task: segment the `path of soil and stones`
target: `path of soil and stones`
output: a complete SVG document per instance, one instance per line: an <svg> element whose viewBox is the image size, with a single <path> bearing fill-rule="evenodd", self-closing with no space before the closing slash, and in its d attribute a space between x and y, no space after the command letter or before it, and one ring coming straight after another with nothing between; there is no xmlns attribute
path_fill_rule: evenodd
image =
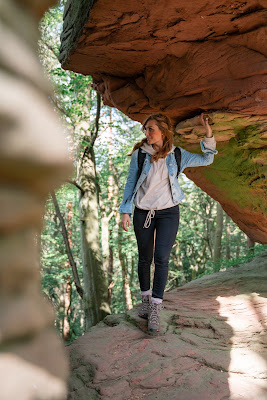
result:
<svg viewBox="0 0 267 400"><path fill-rule="evenodd" d="M232 267L225 271L203 277L187 284L166 294L162 314L162 328L164 335L157 337L148 336L146 328L146 322L136 316L136 308L125 314L109 316L68 347L72 372L70 383L69 400L107 399L122 400L152 399L163 400L228 400L267 400L267 353L266 349L267 339L266 335L267 317L267 253L244 265Z"/></svg>

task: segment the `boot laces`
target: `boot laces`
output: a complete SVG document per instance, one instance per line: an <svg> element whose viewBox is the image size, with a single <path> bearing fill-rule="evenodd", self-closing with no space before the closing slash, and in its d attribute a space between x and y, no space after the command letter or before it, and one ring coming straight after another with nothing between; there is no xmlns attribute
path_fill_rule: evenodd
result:
<svg viewBox="0 0 267 400"><path fill-rule="evenodd" d="M159 311L163 309L163 305L162 304L158 304L152 303L150 306L151 313L150 314L149 319L152 325L153 324L159 324Z"/></svg>
<svg viewBox="0 0 267 400"><path fill-rule="evenodd" d="M139 310L139 313L148 313L149 309L150 301L150 296L148 295L144 296L142 296L142 302L141 306Z"/></svg>

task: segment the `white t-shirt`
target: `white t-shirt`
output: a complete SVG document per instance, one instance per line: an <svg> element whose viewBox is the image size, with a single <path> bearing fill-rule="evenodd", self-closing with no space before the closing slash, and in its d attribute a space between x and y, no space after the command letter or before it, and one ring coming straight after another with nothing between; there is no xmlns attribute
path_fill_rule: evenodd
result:
<svg viewBox="0 0 267 400"><path fill-rule="evenodd" d="M135 198L134 203L138 208L146 210L159 210L169 208L175 206L172 197L169 178L167 165L166 162L166 158L160 158L159 160L151 163L151 167L147 176L142 184L138 190ZM146 143L140 147L151 155L155 155L155 151L152 146ZM176 148L173 145L171 152Z"/></svg>
<svg viewBox="0 0 267 400"><path fill-rule="evenodd" d="M146 210L159 210L169 208L175 206L173 202L169 179L168 170L166 162L166 158L161 158L157 161L151 163L151 167L148 174L146 178L138 190L135 198L134 203L138 208ZM213 136L209 138L204 137L203 144L214 151L216 147L216 142ZM156 151L154 150L152 146L145 142L140 148L144 150L149 154L154 155ZM175 146L172 146L171 152L175 150Z"/></svg>

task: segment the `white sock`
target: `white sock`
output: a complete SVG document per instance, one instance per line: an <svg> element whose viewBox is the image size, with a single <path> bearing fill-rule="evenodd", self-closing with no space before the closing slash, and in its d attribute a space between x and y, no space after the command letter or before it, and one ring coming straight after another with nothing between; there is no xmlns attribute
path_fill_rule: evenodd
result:
<svg viewBox="0 0 267 400"><path fill-rule="evenodd" d="M157 304L161 304L163 300L163 299L151 297L151 302Z"/></svg>
<svg viewBox="0 0 267 400"><path fill-rule="evenodd" d="M146 290L148 291L141 291L141 295L143 296L147 296L147 295L151 296L151 290Z"/></svg>

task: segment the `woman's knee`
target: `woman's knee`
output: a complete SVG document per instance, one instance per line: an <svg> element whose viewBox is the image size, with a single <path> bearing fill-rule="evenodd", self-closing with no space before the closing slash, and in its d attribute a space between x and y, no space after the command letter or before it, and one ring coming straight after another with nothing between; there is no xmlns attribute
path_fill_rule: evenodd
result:
<svg viewBox="0 0 267 400"><path fill-rule="evenodd" d="M159 254L155 254L154 259L155 265L159 266L161 268L168 268L169 258L170 257L169 253L167 254L161 253Z"/></svg>
<svg viewBox="0 0 267 400"><path fill-rule="evenodd" d="M138 265L141 266L150 266L152 262L153 258L153 256L147 255L139 255L139 260Z"/></svg>

